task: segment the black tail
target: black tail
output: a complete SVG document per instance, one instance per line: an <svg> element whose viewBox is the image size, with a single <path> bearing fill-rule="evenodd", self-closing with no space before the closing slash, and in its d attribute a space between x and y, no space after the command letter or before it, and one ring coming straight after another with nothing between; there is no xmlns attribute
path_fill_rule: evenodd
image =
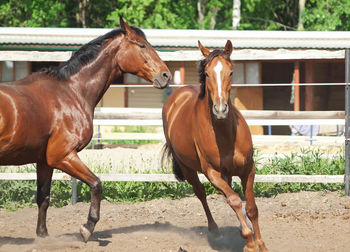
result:
<svg viewBox="0 0 350 252"><path fill-rule="evenodd" d="M172 151L171 146L170 147L167 143L163 146L161 162L163 168L165 159L171 159L172 161L173 173L174 171L175 176L178 181L185 181L185 178L182 171L180 166L175 160L172 155Z"/></svg>

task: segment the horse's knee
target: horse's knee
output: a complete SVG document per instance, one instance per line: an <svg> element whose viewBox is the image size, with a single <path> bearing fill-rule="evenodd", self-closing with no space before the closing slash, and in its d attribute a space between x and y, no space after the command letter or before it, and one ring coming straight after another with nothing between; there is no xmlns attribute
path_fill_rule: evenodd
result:
<svg viewBox="0 0 350 252"><path fill-rule="evenodd" d="M231 195L227 197L227 202L236 212L236 209L241 209L242 207L242 201L238 195Z"/></svg>
<svg viewBox="0 0 350 252"><path fill-rule="evenodd" d="M37 199L37 201L36 201L39 208L47 209L49 207L50 197L51 196L40 197L38 194Z"/></svg>
<svg viewBox="0 0 350 252"><path fill-rule="evenodd" d="M246 207L245 207L247 215L249 219L256 219L258 216L258 209L256 205L256 204L251 205L247 204L246 203Z"/></svg>
<svg viewBox="0 0 350 252"><path fill-rule="evenodd" d="M93 183L91 186L91 191L95 194L97 195L101 195L102 191L102 184L99 178L97 178Z"/></svg>

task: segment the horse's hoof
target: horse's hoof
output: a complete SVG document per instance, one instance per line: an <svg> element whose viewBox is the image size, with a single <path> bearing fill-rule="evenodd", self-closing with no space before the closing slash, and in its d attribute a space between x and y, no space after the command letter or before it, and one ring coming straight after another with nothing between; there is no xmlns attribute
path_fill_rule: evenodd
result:
<svg viewBox="0 0 350 252"><path fill-rule="evenodd" d="M36 232L37 236L41 238L45 238L45 237L49 236L47 230L42 231L38 231L38 229Z"/></svg>
<svg viewBox="0 0 350 252"><path fill-rule="evenodd" d="M91 235L91 232L84 226L86 225L81 225L80 228L80 233L85 243L87 242Z"/></svg>

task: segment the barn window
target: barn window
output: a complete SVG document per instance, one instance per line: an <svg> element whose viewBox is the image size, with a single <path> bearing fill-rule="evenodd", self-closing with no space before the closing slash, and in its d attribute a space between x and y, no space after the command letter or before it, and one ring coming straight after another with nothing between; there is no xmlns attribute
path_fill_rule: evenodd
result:
<svg viewBox="0 0 350 252"><path fill-rule="evenodd" d="M10 81L19 80L25 77L29 74L29 64L28 62L18 61L2 61L4 62L0 62L1 68L0 74L1 78L1 82L8 82Z"/></svg>
<svg viewBox="0 0 350 252"><path fill-rule="evenodd" d="M259 84L260 82L260 63L256 62L234 62L233 65L233 84Z"/></svg>

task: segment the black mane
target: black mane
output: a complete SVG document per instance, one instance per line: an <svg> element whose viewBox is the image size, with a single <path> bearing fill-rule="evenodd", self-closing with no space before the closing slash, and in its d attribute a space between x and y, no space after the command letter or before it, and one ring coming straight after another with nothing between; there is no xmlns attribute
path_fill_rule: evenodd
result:
<svg viewBox="0 0 350 252"><path fill-rule="evenodd" d="M226 54L224 50L215 50L211 52L208 57L200 61L198 72L199 72L200 80L199 78L200 84L200 91L199 98L203 98L205 95L205 83L206 79L205 70L206 65L214 59L215 57L220 56L224 57L226 60L230 61L230 57Z"/></svg>
<svg viewBox="0 0 350 252"><path fill-rule="evenodd" d="M66 62L60 66L53 66L46 68L41 69L40 72L44 72L55 77L60 80L67 80L71 75L76 73L80 71L81 67L87 64L95 59L106 41L109 39L113 38L118 35L125 32L119 28L117 28L91 41L84 45L72 55L72 57ZM132 26L131 27L136 33L138 35L146 39L145 35L142 30L136 27Z"/></svg>

